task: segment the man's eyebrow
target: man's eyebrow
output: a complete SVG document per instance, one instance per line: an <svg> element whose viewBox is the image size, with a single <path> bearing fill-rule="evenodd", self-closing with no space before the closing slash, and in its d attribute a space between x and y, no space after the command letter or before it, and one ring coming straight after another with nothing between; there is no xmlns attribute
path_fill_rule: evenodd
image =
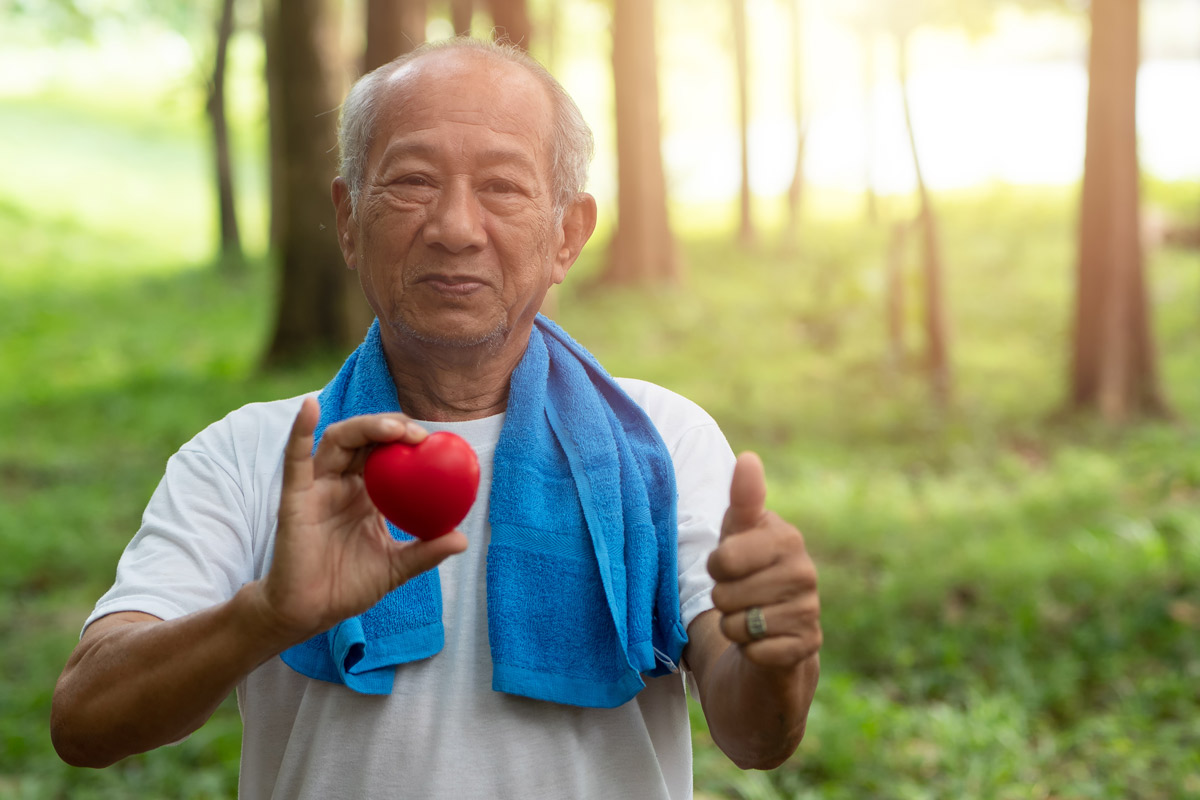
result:
<svg viewBox="0 0 1200 800"><path fill-rule="evenodd" d="M428 158L433 155L434 148L431 144L420 142L389 143L380 158L380 163L406 157L421 157Z"/></svg>
<svg viewBox="0 0 1200 800"><path fill-rule="evenodd" d="M532 169L536 168L536 160L523 150L512 148L495 148L483 151L479 157L482 164L489 165L511 163Z"/></svg>
<svg viewBox="0 0 1200 800"><path fill-rule="evenodd" d="M537 160L522 149L516 148L496 147L481 152L478 157L479 162L486 167L502 164L514 164L521 167L532 169L537 169ZM389 144L380 158L380 165L399 159L409 157L432 159L436 156L437 148L433 143L416 141Z"/></svg>

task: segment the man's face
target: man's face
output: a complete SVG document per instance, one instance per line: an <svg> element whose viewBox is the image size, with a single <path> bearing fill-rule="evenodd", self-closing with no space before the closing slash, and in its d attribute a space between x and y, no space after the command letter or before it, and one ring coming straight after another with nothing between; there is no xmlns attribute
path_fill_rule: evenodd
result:
<svg viewBox="0 0 1200 800"><path fill-rule="evenodd" d="M397 74L383 92L356 212L344 222L339 213L339 234L348 265L358 270L366 297L381 322L384 338L447 347L471 347L508 342L511 334L527 333L549 286L562 280L571 260L564 260L564 226L556 224L549 161L552 111L544 88L519 66L471 52L447 52L428 55Z"/></svg>

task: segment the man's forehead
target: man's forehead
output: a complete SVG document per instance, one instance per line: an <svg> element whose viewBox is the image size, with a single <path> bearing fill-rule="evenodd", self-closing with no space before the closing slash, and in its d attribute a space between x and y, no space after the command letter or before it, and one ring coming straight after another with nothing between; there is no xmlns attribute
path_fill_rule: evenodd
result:
<svg viewBox="0 0 1200 800"><path fill-rule="evenodd" d="M397 134L408 140L428 126L442 121L481 124L501 135L514 135L520 140L539 143L537 160L550 157L545 147L552 135L553 115L548 91L542 81L521 65L486 52L454 49L428 53L405 65L387 78L378 98L380 106L372 151L394 150Z"/></svg>
<svg viewBox="0 0 1200 800"><path fill-rule="evenodd" d="M410 97L428 91L442 90L467 82L474 85L484 85L494 92L497 100L510 96L521 95L528 99L530 94L540 97L547 105L549 98L545 86L523 65L487 51L467 48L447 48L426 53L400 67L386 79L383 92L401 102Z"/></svg>

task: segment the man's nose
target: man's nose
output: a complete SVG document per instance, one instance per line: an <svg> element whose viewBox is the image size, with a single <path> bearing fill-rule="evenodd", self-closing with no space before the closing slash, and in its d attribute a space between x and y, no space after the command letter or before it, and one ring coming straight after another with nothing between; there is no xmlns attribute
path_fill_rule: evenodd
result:
<svg viewBox="0 0 1200 800"><path fill-rule="evenodd" d="M471 187L464 181L449 181L443 188L423 229L424 242L429 246L440 246L453 254L486 244L486 232L484 228L481 207Z"/></svg>

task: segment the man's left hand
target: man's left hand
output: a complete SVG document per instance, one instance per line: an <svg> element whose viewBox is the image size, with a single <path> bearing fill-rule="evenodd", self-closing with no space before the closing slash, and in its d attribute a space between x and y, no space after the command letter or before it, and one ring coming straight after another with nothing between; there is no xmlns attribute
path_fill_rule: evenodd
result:
<svg viewBox="0 0 1200 800"><path fill-rule="evenodd" d="M817 586L817 571L800 532L776 514L765 509L766 487L763 464L756 454L747 452L738 457L731 484L730 505L724 517L719 544L708 560L708 571L716 582L711 596L720 616L721 633L740 648L745 658L760 667L788 672L817 653L822 643Z"/></svg>

